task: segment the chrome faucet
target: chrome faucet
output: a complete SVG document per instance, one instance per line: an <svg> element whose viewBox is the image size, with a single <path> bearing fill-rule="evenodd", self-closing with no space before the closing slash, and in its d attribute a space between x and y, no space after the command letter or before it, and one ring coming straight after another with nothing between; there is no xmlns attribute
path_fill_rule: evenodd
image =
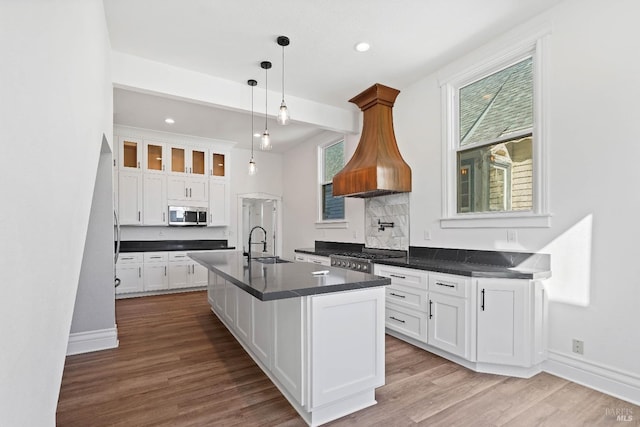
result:
<svg viewBox="0 0 640 427"><path fill-rule="evenodd" d="M251 248L253 244L262 244L263 246L263 252L267 252L267 233L265 229L263 227L259 226L254 226L250 231L249 235L248 244L248 252L243 253L249 259L251 259ZM264 240L261 242L253 242L252 244L252 234L255 229L261 229L264 233Z"/></svg>

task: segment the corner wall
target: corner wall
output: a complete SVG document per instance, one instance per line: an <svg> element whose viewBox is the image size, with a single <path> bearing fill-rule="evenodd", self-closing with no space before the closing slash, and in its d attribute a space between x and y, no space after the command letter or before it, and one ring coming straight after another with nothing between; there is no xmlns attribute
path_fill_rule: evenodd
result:
<svg viewBox="0 0 640 427"><path fill-rule="evenodd" d="M2 342L0 354L0 426L53 426L87 231L100 149L104 134L111 144L112 92L109 61L110 49L103 5L99 0L60 0L56 1L0 2L0 50L3 56L0 84L0 114L3 119L0 128L0 197L4 208L0 210L0 269L3 273L0 319Z"/></svg>

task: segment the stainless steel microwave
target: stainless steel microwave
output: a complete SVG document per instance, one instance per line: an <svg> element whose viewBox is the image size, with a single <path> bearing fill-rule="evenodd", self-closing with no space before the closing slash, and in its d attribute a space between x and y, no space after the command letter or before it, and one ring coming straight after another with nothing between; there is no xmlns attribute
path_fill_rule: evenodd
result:
<svg viewBox="0 0 640 427"><path fill-rule="evenodd" d="M170 226L207 226L207 218L208 212L207 208L195 207L185 207L169 206L169 213L168 217Z"/></svg>

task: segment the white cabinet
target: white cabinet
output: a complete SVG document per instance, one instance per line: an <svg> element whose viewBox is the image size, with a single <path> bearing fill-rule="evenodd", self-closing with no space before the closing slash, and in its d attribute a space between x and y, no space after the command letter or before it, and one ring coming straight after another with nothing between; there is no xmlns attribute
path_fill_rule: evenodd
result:
<svg viewBox="0 0 640 427"><path fill-rule="evenodd" d="M428 274L423 271L375 264L374 269L374 274L391 278L391 284L385 288L386 296L385 326L390 329L422 342L426 343L428 339L427 314L427 298Z"/></svg>
<svg viewBox="0 0 640 427"><path fill-rule="evenodd" d="M192 260L187 256L187 252L169 252L169 289L176 289L202 286L206 286L208 278L207 277L208 270L204 267Z"/></svg>
<svg viewBox="0 0 640 427"><path fill-rule="evenodd" d="M260 301L214 273L210 273L209 286L211 307L218 317L228 327L243 346L275 383L289 401L310 425L320 425L375 403L374 389L384 384L385 367L384 310L384 289L380 287L271 301Z"/></svg>
<svg viewBox="0 0 640 427"><path fill-rule="evenodd" d="M196 178L185 176L168 176L168 182L167 199L169 204L174 205L180 205L185 203L189 203L189 206L200 207L206 207L208 204L208 178Z"/></svg>
<svg viewBox="0 0 640 427"><path fill-rule="evenodd" d="M469 294L470 280L464 277L434 273L429 273L429 290L428 297L429 301L428 320L428 343L433 346L462 357L470 358L470 336L473 331L469 321L470 317Z"/></svg>
<svg viewBox="0 0 640 427"><path fill-rule="evenodd" d="M118 210L119 220L121 225L142 225L142 206L143 200L142 196L143 188L143 175L139 172L127 172L120 170L118 180Z"/></svg>
<svg viewBox="0 0 640 427"><path fill-rule="evenodd" d="M305 254L297 253L298 252L294 253L294 261L297 262L307 262L307 257Z"/></svg>
<svg viewBox="0 0 640 427"><path fill-rule="evenodd" d="M155 291L168 289L167 252L147 252L143 254L144 263L143 272L143 291Z"/></svg>
<svg viewBox="0 0 640 427"><path fill-rule="evenodd" d="M209 181L209 199L208 226L229 226L229 221L230 196L229 189L229 180L222 178L211 178Z"/></svg>
<svg viewBox="0 0 640 427"><path fill-rule="evenodd" d="M144 165L143 172L151 174L164 174L166 170L167 154L167 148L165 143L145 140L144 143Z"/></svg>
<svg viewBox="0 0 640 427"><path fill-rule="evenodd" d="M121 253L116 266L116 276L120 281L120 285L116 289L116 294L122 294L135 292L139 292L143 290L143 258L141 253Z"/></svg>
<svg viewBox="0 0 640 427"><path fill-rule="evenodd" d="M207 176L209 171L207 159L208 155L208 150L206 148L188 145L168 144L170 165L169 172L172 174L182 174L205 177Z"/></svg>
<svg viewBox="0 0 640 427"><path fill-rule="evenodd" d="M144 225L168 225L168 205L166 195L166 176L155 174L145 174L143 185L143 204L142 217Z"/></svg>
<svg viewBox="0 0 640 427"><path fill-rule="evenodd" d="M530 360L529 353L532 336L528 326L530 325L531 311L528 304L527 291L531 288L526 281L502 279L478 279L477 284L479 305L477 317L477 356L478 362L523 366L527 366Z"/></svg>
<svg viewBox="0 0 640 427"><path fill-rule="evenodd" d="M118 140L118 153L119 169L122 171L141 171L142 165L142 161L143 143L141 138L120 137Z"/></svg>

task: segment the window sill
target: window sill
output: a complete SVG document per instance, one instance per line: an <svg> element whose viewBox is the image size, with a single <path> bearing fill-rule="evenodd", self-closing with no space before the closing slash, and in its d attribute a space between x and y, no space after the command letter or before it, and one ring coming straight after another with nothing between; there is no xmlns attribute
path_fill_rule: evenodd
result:
<svg viewBox="0 0 640 427"><path fill-rule="evenodd" d="M526 214L512 215L504 214L502 215L478 215L462 216L451 218L443 218L440 222L441 228L547 228L551 227L551 214Z"/></svg>
<svg viewBox="0 0 640 427"><path fill-rule="evenodd" d="M328 221L319 221L315 223L315 227L318 229L344 229L348 228L348 222L345 220L330 220Z"/></svg>

